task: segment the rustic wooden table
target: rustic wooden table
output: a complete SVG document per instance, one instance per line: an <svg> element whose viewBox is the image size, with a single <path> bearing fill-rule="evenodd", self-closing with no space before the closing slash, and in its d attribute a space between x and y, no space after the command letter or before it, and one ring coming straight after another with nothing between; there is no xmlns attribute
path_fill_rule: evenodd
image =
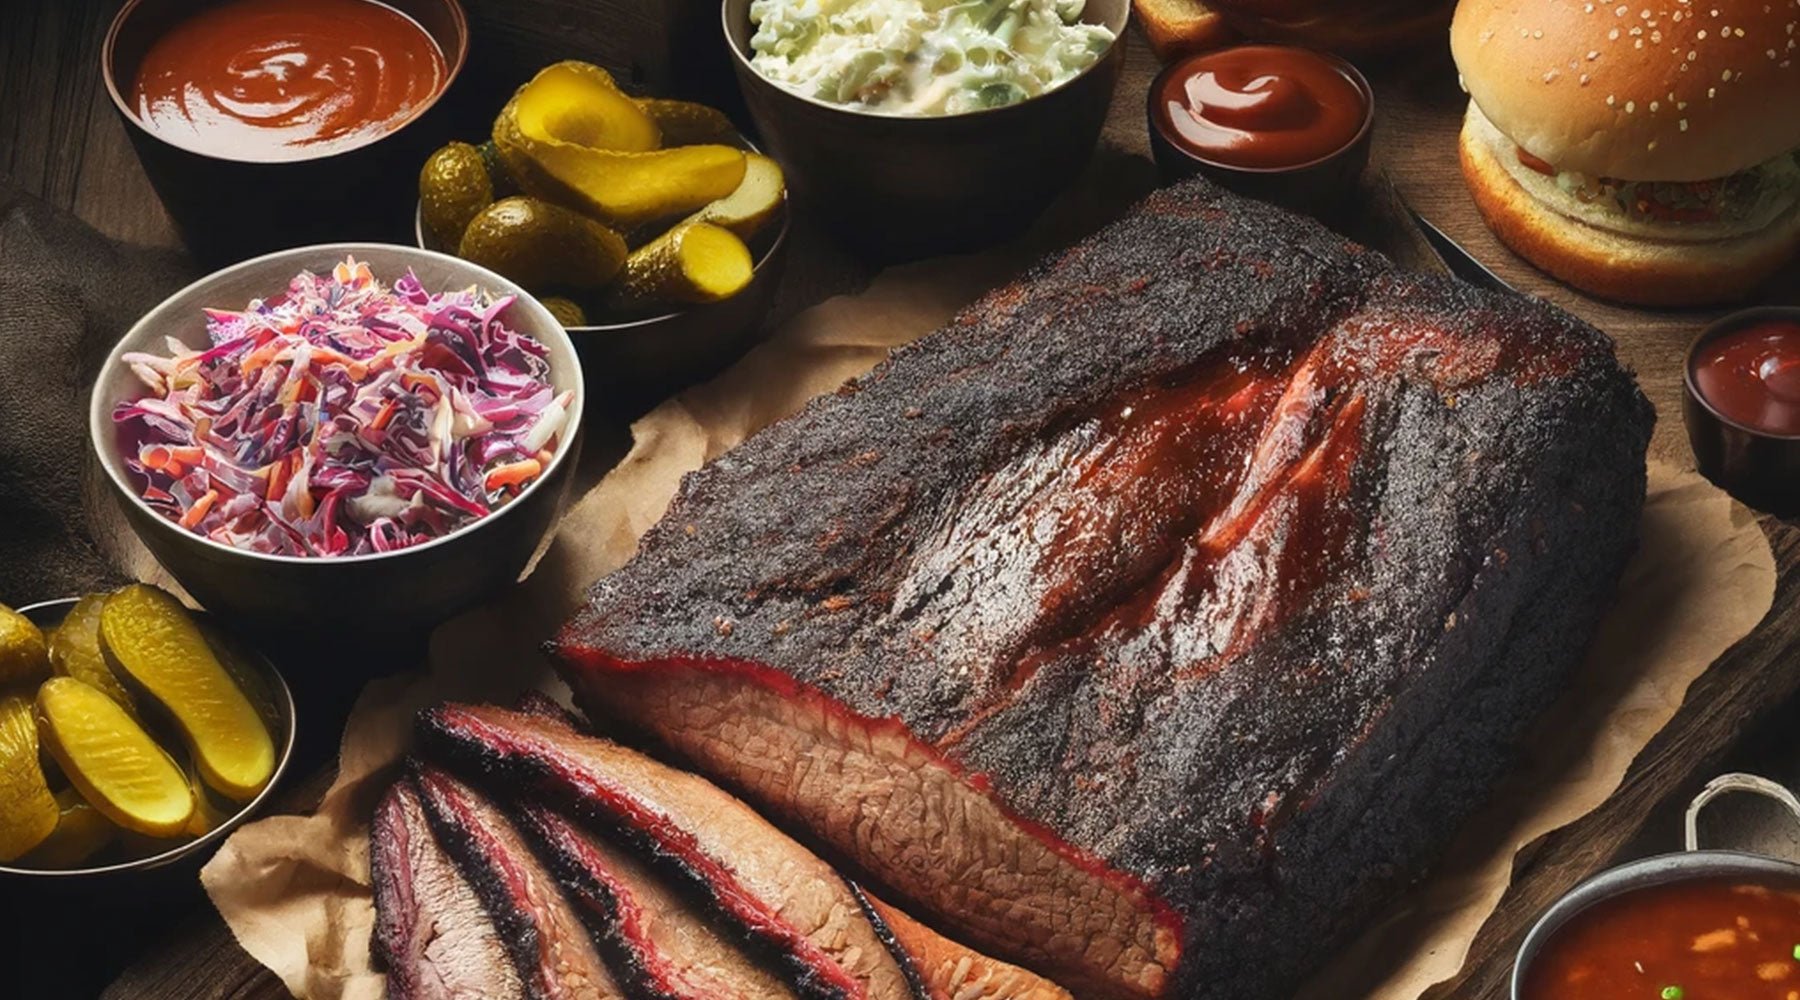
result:
<svg viewBox="0 0 1800 1000"><path fill-rule="evenodd" d="M1512 953L1529 921L1558 894L1625 851L1644 849L1646 818L1687 795L1728 760L1793 773L1785 764L1800 756L1800 528L1764 518L1780 571L1775 609L1759 629L1722 658L1693 688L1681 713L1638 759L1618 793L1593 815L1536 843L1519 857L1516 884L1479 940L1463 974L1433 995L1488 999L1503 997ZM98 76L100 40L117 0L7 0L0 8L0 172L113 237L153 245L178 246L174 231L140 168ZM1377 69L1380 110L1375 157L1407 200L1515 286L1558 303L1610 332L1662 416L1652 453L1677 464L1692 465L1679 418L1683 349L1708 313L1647 313L1599 303L1569 291L1536 273L1499 246L1476 218L1456 168L1455 139L1464 105L1445 57L1428 57ZM132 912L106 924L106 941L74 929L31 957L68 968L69 979L50 995L148 998L276 997L284 994L280 983L243 954L198 892L189 885L170 902L133 903ZM585 54L620 67L619 31L596 27L584 11L610 9L607 0L469 0L477 21L516 18L491 35L520 78L548 58ZM785 314L866 278L866 271L804 228L776 312ZM1135 39L1108 133L1117 146L1142 152L1142 96L1156 67L1141 39ZM313 770L294 781L285 798L294 809L315 798L329 776L329 745L343 719L325 714L307 719L315 730ZM651 60L624 68L627 76L653 81L674 74L682 91L718 81L718 73ZM101 918L115 900L60 904L43 924ZM1800 302L1800 277L1790 272L1778 295ZM632 10L692 6L699 0L649 0ZM616 427L607 438L614 454L625 438ZM595 476L607 461L603 447L590 471ZM347 706L340 694L321 698L326 705ZM659 30L634 23L640 39ZM0 924L25 921L13 910Z"/></svg>

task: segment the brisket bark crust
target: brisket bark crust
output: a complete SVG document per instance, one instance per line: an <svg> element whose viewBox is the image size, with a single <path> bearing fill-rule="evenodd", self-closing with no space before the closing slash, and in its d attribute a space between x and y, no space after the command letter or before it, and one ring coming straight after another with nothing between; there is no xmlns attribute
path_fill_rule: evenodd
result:
<svg viewBox="0 0 1800 1000"><path fill-rule="evenodd" d="M1604 335L1546 304L1410 273L1302 219L1195 182L1155 193L1121 222L1043 263L872 371L695 472L630 564L601 581L553 646L584 708L638 725L785 822L804 828L890 894L980 949L1051 975L1081 997L1274 998L1433 858L1502 770L1512 744L1582 653L1630 550L1644 489L1644 455L1653 415Z"/></svg>
<svg viewBox="0 0 1800 1000"><path fill-rule="evenodd" d="M904 973L860 908L849 885L825 863L732 796L698 776L671 768L628 748L574 729L565 719L486 706L446 704L421 712L416 727L424 752L538 804L548 804L594 828L607 831L674 886L706 904L713 916L734 929L752 952L780 971L804 1000L916 1000Z"/></svg>
<svg viewBox="0 0 1800 1000"><path fill-rule="evenodd" d="M409 782L395 782L379 803L371 827L371 875L377 914L371 945L376 960L387 973L387 995L393 1000L524 1000L526 992L505 945L476 892L434 838L418 793Z"/></svg>
<svg viewBox="0 0 1800 1000"><path fill-rule="evenodd" d="M586 927L564 893L499 806L435 766L417 764L409 777L437 840L455 860L487 912L514 962L527 995L535 1000L624 1000L626 994L596 949ZM640 994L635 1000L673 1000L667 996Z"/></svg>

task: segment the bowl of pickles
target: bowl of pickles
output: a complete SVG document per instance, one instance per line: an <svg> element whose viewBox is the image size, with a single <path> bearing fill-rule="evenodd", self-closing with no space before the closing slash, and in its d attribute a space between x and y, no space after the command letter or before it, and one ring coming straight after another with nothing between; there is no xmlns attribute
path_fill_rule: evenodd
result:
<svg viewBox="0 0 1800 1000"><path fill-rule="evenodd" d="M416 231L420 247L454 254L514 280L538 297L563 324L579 350L594 404L617 414L636 414L680 388L713 375L744 353L762 331L785 258L788 219L786 181L780 165L757 150L720 111L698 103L630 96L600 66L567 60L549 65L521 87L497 114L490 136L480 142L454 142L434 152L421 169Z"/></svg>
<svg viewBox="0 0 1800 1000"><path fill-rule="evenodd" d="M161 868L208 851L258 809L273 791L292 753L295 705L284 682L268 661L159 588L135 583L112 592L40 603L16 610L0 607L0 881L63 879Z"/></svg>

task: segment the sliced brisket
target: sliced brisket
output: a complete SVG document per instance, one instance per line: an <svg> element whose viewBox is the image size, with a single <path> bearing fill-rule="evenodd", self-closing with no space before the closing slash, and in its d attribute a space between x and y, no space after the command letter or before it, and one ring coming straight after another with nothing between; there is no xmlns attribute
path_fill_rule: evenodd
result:
<svg viewBox="0 0 1800 1000"><path fill-rule="evenodd" d="M560 888L498 806L440 769L419 765L411 779L434 833L462 870L488 912L532 1000L623 1000L625 993L596 950L592 938Z"/></svg>
<svg viewBox="0 0 1800 1000"><path fill-rule="evenodd" d="M863 891L858 896L888 942L912 971L916 990L926 1000L1074 1000L1066 990L1031 972L996 960L941 936L894 907Z"/></svg>
<svg viewBox="0 0 1800 1000"><path fill-rule="evenodd" d="M669 767L609 741L577 731L562 720L487 706L445 705L421 714L418 732L427 752L528 792L590 824L612 831L665 877L706 901L714 914L737 929L757 951L777 963L797 992L803 997L911 1000L907 982L844 882L828 865L768 824L751 809L699 777Z"/></svg>
<svg viewBox="0 0 1800 1000"><path fill-rule="evenodd" d="M371 945L377 961L386 970L390 1000L519 1000L525 996L523 985L478 896L433 838L415 789L403 781L390 788L378 806L371 828L370 856L377 917Z"/></svg>
<svg viewBox="0 0 1800 1000"><path fill-rule="evenodd" d="M695 472L631 564L601 581L554 646L584 708L638 724L780 819L806 828L886 889L976 946L1045 972L1084 997L1276 998L1433 857L1501 771L1514 741L1581 655L1629 552L1642 499L1651 411L1602 334L1543 303L1407 273L1309 222L1196 182L1156 193L1119 224L1044 262L873 371Z"/></svg>
<svg viewBox="0 0 1800 1000"><path fill-rule="evenodd" d="M519 816L555 875L581 909L593 932L603 941L616 969L642 993L653 993L691 1000L793 1000L797 995L775 972L754 960L732 937L729 932L633 858L585 830L560 813L537 805L521 805Z"/></svg>

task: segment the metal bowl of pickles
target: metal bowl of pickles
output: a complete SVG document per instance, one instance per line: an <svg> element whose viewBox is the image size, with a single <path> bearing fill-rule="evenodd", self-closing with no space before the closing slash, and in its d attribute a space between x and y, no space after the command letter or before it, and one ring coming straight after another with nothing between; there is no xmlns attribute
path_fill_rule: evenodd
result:
<svg viewBox="0 0 1800 1000"><path fill-rule="evenodd" d="M295 709L290 690L269 661L156 587L134 584L109 593L43 602L14 611L0 608L0 882L20 884L99 880L199 861L263 806L278 784L293 752Z"/></svg>
<svg viewBox="0 0 1800 1000"><path fill-rule="evenodd" d="M629 96L598 66L569 60L545 67L498 112L489 141L451 143L435 152L422 168L415 228L419 247L451 253L515 280L542 300L568 331L581 357L594 404L615 415L634 416L673 392L715 374L743 354L761 334L785 260L789 221L784 172L714 108L690 102Z"/></svg>

